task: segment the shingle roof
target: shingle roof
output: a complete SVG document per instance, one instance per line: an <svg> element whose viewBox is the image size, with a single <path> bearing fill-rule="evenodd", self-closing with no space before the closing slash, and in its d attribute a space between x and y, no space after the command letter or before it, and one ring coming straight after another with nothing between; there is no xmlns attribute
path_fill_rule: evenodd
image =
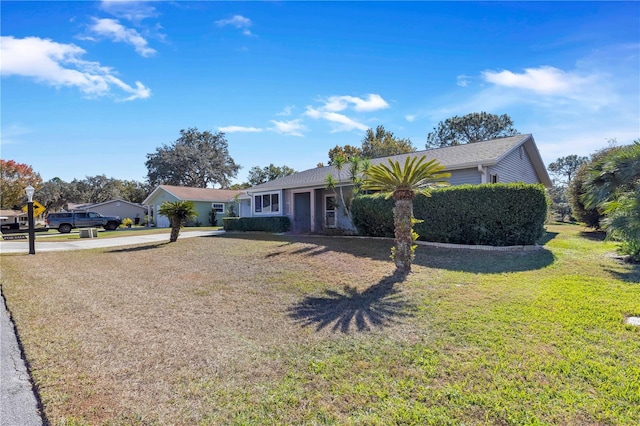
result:
<svg viewBox="0 0 640 426"><path fill-rule="evenodd" d="M197 188L177 186L167 185L160 185L144 200L143 204L147 203L158 190L163 190L171 194L181 200L215 202L227 202L236 196L243 193L243 191L237 190L214 189L208 188Z"/></svg>
<svg viewBox="0 0 640 426"><path fill-rule="evenodd" d="M0 211L0 216L9 218L10 217L18 217L26 215L27 214L21 211L22 210L3 209L1 210Z"/></svg>
<svg viewBox="0 0 640 426"><path fill-rule="evenodd" d="M445 166L446 170L452 170L475 167L479 164L487 167L495 164L509 153L521 145L528 144L527 148L535 168L544 184L549 179L532 137L529 133L486 141L462 145L419 151L412 153L372 159L371 165L379 164L390 159L403 163L408 156L426 156L427 160L435 159ZM299 172L249 188L251 192L256 191L321 186L325 185L327 175L331 174L337 181L340 177L340 182L348 182L350 177L346 166L338 177L338 170L332 165Z"/></svg>

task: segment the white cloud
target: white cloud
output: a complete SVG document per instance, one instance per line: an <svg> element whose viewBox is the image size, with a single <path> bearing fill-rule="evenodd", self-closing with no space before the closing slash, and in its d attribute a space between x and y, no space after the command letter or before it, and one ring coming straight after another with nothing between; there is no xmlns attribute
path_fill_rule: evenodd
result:
<svg viewBox="0 0 640 426"><path fill-rule="evenodd" d="M291 116L292 113L295 108L295 105L290 105L292 106L286 106L281 112L274 114L277 116Z"/></svg>
<svg viewBox="0 0 640 426"><path fill-rule="evenodd" d="M103 0L100 5L100 8L104 11L114 16L135 22L139 22L145 19L158 16L156 9L149 4L152 2L140 1L118 0Z"/></svg>
<svg viewBox="0 0 640 426"><path fill-rule="evenodd" d="M135 29L127 28L120 24L117 20L109 19L100 19L94 18L94 25L89 29L93 32L97 34L111 39L116 42L121 42L132 45L137 53L144 57L149 57L154 55L158 52L156 50L148 46L148 43Z"/></svg>
<svg viewBox="0 0 640 426"><path fill-rule="evenodd" d="M73 44L61 44L48 39L42 39L35 37L29 37L22 39L17 39L11 36L2 36L0 40L0 49L2 60L2 76L8 76L17 75L32 78L41 83L56 87L77 87L88 97L97 97L110 95L113 88L118 88L129 96L116 98L125 101L143 98L148 98L152 92L140 82L135 82L134 88L116 77L114 72L111 68L102 66L98 63L80 59L87 51Z"/></svg>
<svg viewBox="0 0 640 426"><path fill-rule="evenodd" d="M219 127L219 131L225 133L234 133L238 132L255 133L261 132L264 130L260 128L251 127L237 126L227 126L225 127Z"/></svg>
<svg viewBox="0 0 640 426"><path fill-rule="evenodd" d="M232 18L215 21L216 25L221 27L228 26L232 26L239 29L242 29L242 33L247 36L251 36L253 35L248 28L252 26L253 22L248 18L241 15L234 15Z"/></svg>
<svg viewBox="0 0 640 426"><path fill-rule="evenodd" d="M301 122L303 121L300 119L296 119L294 120L286 121L282 121L272 120L270 121L275 127L269 129L269 130L282 134L293 136L304 136L302 131L306 130L305 126Z"/></svg>
<svg viewBox="0 0 640 426"><path fill-rule="evenodd" d="M417 114L408 114L410 115L406 115L405 118L408 122L413 122L417 118Z"/></svg>
<svg viewBox="0 0 640 426"><path fill-rule="evenodd" d="M364 112L373 111L381 109L388 108L389 104L378 94L368 94L366 98L360 98L352 96L332 96L328 98L323 108L325 110L335 112L346 110L352 104L355 111Z"/></svg>
<svg viewBox="0 0 640 426"><path fill-rule="evenodd" d="M305 115L315 119L323 119L332 123L333 125L332 133L344 131L350 131L356 129L366 131L369 127L344 115L334 112L315 109L308 105Z"/></svg>
<svg viewBox="0 0 640 426"><path fill-rule="evenodd" d="M344 96L331 96L324 101L324 105L316 108L307 105L305 115L315 119L321 119L330 122L332 126L332 133L345 131L360 130L367 130L369 127L354 119L347 116L348 115L337 113L350 109L357 112L369 112L378 110L388 108L389 104L378 94L369 94L364 97Z"/></svg>
<svg viewBox="0 0 640 426"><path fill-rule="evenodd" d="M515 126L520 132L533 134L545 162L549 163L559 157L572 154L588 155L605 146L608 138L617 138L622 143L628 143L640 135L640 105L637 100L640 93L640 80L638 76L638 44L634 46L620 45L601 48L584 57L577 59L575 67L568 69L546 66L533 67L519 71L485 71L479 75L485 85L475 87L467 96L460 98L460 92L456 91L440 99L433 99L433 108L420 111L420 117L429 118L434 124L451 116L483 111L498 114L507 114L512 117Z"/></svg>
<svg viewBox="0 0 640 426"><path fill-rule="evenodd" d="M22 142L21 137L28 134L33 132L30 129L18 124L11 124L13 125L4 126L0 134L0 145L18 144Z"/></svg>
<svg viewBox="0 0 640 426"><path fill-rule="evenodd" d="M463 87L467 87L471 81L471 77L470 77L466 75L458 75L456 79L457 80L456 83L457 85Z"/></svg>
<svg viewBox="0 0 640 426"><path fill-rule="evenodd" d="M566 72L554 67L548 66L542 66L538 68L527 68L524 73L519 74L506 70L498 72L490 71L484 71L482 74L485 80L496 85L510 88L523 89L541 94L552 95L568 95L581 91L594 80L593 76L589 77L583 77L574 72Z"/></svg>

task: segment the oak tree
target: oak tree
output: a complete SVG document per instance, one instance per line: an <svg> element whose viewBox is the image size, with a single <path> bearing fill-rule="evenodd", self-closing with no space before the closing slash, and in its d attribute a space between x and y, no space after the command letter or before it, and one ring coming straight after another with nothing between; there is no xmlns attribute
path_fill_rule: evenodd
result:
<svg viewBox="0 0 640 426"><path fill-rule="evenodd" d="M479 113L471 113L461 117L455 116L440 122L427 137L426 148L428 149L459 145L489 140L502 137L512 136L519 133L513 126L512 120L507 114L497 115L484 112Z"/></svg>
<svg viewBox="0 0 640 426"><path fill-rule="evenodd" d="M196 128L190 128L186 130L180 130L181 136L170 145L164 145L156 149L155 153L147 154L146 166L148 170L148 181L151 186L163 184L204 188L217 185L226 188L230 185L230 179L236 176L240 166L235 163L228 150L228 143L223 132L212 133L208 131L201 132Z"/></svg>

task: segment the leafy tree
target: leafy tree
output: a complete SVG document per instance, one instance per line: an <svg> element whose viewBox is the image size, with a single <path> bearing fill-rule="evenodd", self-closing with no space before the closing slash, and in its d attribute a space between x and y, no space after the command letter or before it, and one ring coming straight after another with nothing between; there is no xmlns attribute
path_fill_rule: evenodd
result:
<svg viewBox="0 0 640 426"><path fill-rule="evenodd" d="M19 208L22 204L26 203L27 197L24 189L30 185L36 189L36 197L40 197L38 193L43 184L42 179L38 173L34 172L30 165L19 163L13 160L6 160L0 159L0 207L4 209Z"/></svg>
<svg viewBox="0 0 640 426"><path fill-rule="evenodd" d="M177 241L181 227L189 220L197 216L197 212L195 209L195 204L191 201L180 201L170 202L166 201L161 204L158 214L168 217L170 222L171 228L170 238L169 242L173 242Z"/></svg>
<svg viewBox="0 0 640 426"><path fill-rule="evenodd" d="M121 189L121 181L113 178L109 178L104 175L86 176L84 180L75 180L71 183L79 194L81 198L78 202L100 203L115 199L122 198Z"/></svg>
<svg viewBox="0 0 640 426"><path fill-rule="evenodd" d="M120 190L121 198L127 201L134 203L142 203L146 197L151 191L153 189L148 184L141 182L133 180L125 180L120 182Z"/></svg>
<svg viewBox="0 0 640 426"><path fill-rule="evenodd" d="M361 175L369 169L370 163L368 159L363 160L355 156L348 161L345 157L338 156L334 160L334 166L337 172L338 177L334 178L332 174L327 174L325 181L327 189L332 190L339 200L343 210L350 222L352 221L351 210L351 201L360 191L363 181ZM353 187L345 197L343 185L339 185L342 180L342 173L344 166L349 163L349 178Z"/></svg>
<svg viewBox="0 0 640 426"><path fill-rule="evenodd" d="M570 183L572 178L578 169L584 164L588 161L588 157L579 156L575 155L571 155L567 156L558 158L555 162L549 163L548 170L554 174L562 178L567 178L563 181L568 184Z"/></svg>
<svg viewBox="0 0 640 426"><path fill-rule="evenodd" d="M353 159L358 158L370 159L389 156L406 153L415 152L416 148L412 144L411 139L398 138L392 132L385 130L384 126L380 125L376 127L375 131L371 128L367 130L361 144L360 148L350 145L339 146L337 145L328 151L329 160L328 165L334 165L340 156L345 162L349 162ZM318 167L323 167L323 164L319 162Z"/></svg>
<svg viewBox="0 0 640 426"><path fill-rule="evenodd" d="M228 189L233 190L241 190L246 189L251 187L251 186L248 182L244 182L242 183L235 183L231 185L230 185Z"/></svg>
<svg viewBox="0 0 640 426"><path fill-rule="evenodd" d="M224 188L230 186L230 179L236 176L239 168L229 154L227 141L224 134L220 132L212 133L208 131L201 132L196 128L190 128L186 130L180 130L181 136L172 144L157 148L155 153L147 154L146 166L148 170L148 181L151 186L163 184L205 188L209 185L217 184Z"/></svg>
<svg viewBox="0 0 640 426"><path fill-rule="evenodd" d="M596 208L604 214L605 218L602 222L609 237L621 240L623 244L623 251L630 255L632 259L640 261L640 139L630 145L611 150L599 161L592 164L584 184L586 190L582 197L587 208Z"/></svg>
<svg viewBox="0 0 640 426"><path fill-rule="evenodd" d="M45 182L39 192L39 201L45 206L48 211L60 210L66 203L65 195L68 191L69 184L63 181L58 177L56 177L46 182Z"/></svg>
<svg viewBox="0 0 640 426"><path fill-rule="evenodd" d="M548 191L548 195L551 201L551 209L560 219L563 223L567 217L571 217L571 207L569 203L568 194L568 187L564 185L553 185Z"/></svg>
<svg viewBox="0 0 640 426"><path fill-rule="evenodd" d="M436 128L428 134L426 145L427 149L459 145L489 140L501 137L513 136L519 133L513 126L512 120L507 114L500 115L496 115L484 112L479 113L471 113L461 117L455 116L440 122Z"/></svg>
<svg viewBox="0 0 640 426"><path fill-rule="evenodd" d="M360 157L362 156L362 151L360 148L350 145L346 145L342 146L336 145L334 148L330 149L328 154L329 158L328 165L333 165L336 158L339 157L343 158L347 161L349 161L353 158ZM318 167L322 167L325 165L321 166Z"/></svg>
<svg viewBox="0 0 640 426"><path fill-rule="evenodd" d="M572 216L578 221L584 223L585 226L596 229L600 229L600 222L601 216L599 211L595 208L587 208L582 200L582 196L585 192L584 183L589 170L589 163L585 163L577 170L571 182L568 186L567 192Z"/></svg>
<svg viewBox="0 0 640 426"><path fill-rule="evenodd" d="M296 172L295 170L285 165L281 166L276 166L273 164L268 165L263 168L258 167L260 166L255 166L250 169L248 176L248 182L250 186L254 186L263 183L274 180L278 178L290 175Z"/></svg>
<svg viewBox="0 0 640 426"><path fill-rule="evenodd" d="M444 180L450 177L450 173L444 171L445 167L435 160L427 161L425 156L419 157L413 157L407 157L403 166L397 161L388 160L388 166L383 163L370 167L366 174L362 188L368 190L387 192L395 199L394 216L395 242L392 254L396 267L396 273L403 275L410 273L415 247L414 242L417 236L412 227L416 221L413 215L413 200L416 193L421 192L428 196L431 195L429 189L435 186L441 186L449 184Z"/></svg>
<svg viewBox="0 0 640 426"><path fill-rule="evenodd" d="M380 125L376 127L375 132L371 128L366 131L366 134L362 141L361 157L369 159L390 156L400 154L415 152L416 150L409 139L397 138L392 132L385 130L384 126Z"/></svg>

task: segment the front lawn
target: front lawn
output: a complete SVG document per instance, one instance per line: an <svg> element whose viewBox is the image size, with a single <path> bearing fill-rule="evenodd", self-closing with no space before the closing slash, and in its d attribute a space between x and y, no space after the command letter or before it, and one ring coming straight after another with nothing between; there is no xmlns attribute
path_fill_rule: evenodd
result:
<svg viewBox="0 0 640 426"><path fill-rule="evenodd" d="M175 243L2 257L2 290L17 327L50 425L249 424L477 425L496 424L636 425L640 417L640 328L624 324L628 315L640 316L640 268L616 260L614 244L601 241L575 225L550 225L543 250L515 253L418 247L413 273L403 283L393 280L388 241L351 238L303 237L241 234L185 239Z"/></svg>

